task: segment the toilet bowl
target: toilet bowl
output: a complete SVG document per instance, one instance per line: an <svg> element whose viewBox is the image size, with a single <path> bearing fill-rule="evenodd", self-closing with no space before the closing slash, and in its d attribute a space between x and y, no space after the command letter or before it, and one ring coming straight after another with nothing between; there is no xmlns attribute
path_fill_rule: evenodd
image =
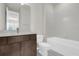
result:
<svg viewBox="0 0 79 59"><path fill-rule="evenodd" d="M47 56L48 54L48 50L50 49L50 45L46 42L43 42L44 37L42 36L44 35L37 35L37 48L39 53L43 56Z"/></svg>

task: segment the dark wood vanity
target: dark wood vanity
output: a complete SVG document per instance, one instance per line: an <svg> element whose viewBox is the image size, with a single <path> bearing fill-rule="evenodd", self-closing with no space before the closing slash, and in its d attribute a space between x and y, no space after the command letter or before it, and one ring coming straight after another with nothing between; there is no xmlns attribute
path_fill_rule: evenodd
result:
<svg viewBox="0 0 79 59"><path fill-rule="evenodd" d="M37 52L37 47L36 38L36 34L28 34L26 35L20 35L12 36L8 36L0 37L0 56L36 56Z"/></svg>

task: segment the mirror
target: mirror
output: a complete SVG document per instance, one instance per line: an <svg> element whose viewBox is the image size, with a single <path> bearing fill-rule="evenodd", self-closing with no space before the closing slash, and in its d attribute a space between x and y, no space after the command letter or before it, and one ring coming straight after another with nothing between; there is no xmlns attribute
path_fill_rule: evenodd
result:
<svg viewBox="0 0 79 59"><path fill-rule="evenodd" d="M0 3L0 33L10 33L8 32L13 33L20 32L21 33L30 32L30 26L31 18L30 20L31 14L31 10L30 6L26 5L21 5L21 3Z"/></svg>
<svg viewBox="0 0 79 59"><path fill-rule="evenodd" d="M18 12L11 10L7 7L6 10L6 30L9 31L15 31L19 30L19 12Z"/></svg>

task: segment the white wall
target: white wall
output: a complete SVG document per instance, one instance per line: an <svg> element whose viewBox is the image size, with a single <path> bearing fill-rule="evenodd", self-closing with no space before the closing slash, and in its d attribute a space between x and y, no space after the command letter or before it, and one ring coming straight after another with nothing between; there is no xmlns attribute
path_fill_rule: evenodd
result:
<svg viewBox="0 0 79 59"><path fill-rule="evenodd" d="M45 14L46 18L46 27L47 37L54 36L55 34L55 11L53 6L51 5L53 4L46 4L45 7L46 13L45 11L46 16Z"/></svg>
<svg viewBox="0 0 79 59"><path fill-rule="evenodd" d="M31 31L34 33L40 34L44 34L44 26L45 22L44 17L44 5L42 4L31 4Z"/></svg>
<svg viewBox="0 0 79 59"><path fill-rule="evenodd" d="M5 25L4 27L5 23L5 5L1 3L0 4L0 32L5 30Z"/></svg>
<svg viewBox="0 0 79 59"><path fill-rule="evenodd" d="M23 5L25 6L21 6L20 11L20 32L24 32L22 31L26 32L30 32L31 31L30 28L30 23L31 25L30 20L30 16L31 18L30 11L30 7L28 6Z"/></svg>

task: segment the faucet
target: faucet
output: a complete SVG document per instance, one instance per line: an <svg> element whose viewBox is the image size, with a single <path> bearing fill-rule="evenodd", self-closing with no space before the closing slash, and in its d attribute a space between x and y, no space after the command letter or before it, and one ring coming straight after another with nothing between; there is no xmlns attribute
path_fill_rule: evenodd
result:
<svg viewBox="0 0 79 59"><path fill-rule="evenodd" d="M17 33L19 33L19 28L17 28Z"/></svg>

